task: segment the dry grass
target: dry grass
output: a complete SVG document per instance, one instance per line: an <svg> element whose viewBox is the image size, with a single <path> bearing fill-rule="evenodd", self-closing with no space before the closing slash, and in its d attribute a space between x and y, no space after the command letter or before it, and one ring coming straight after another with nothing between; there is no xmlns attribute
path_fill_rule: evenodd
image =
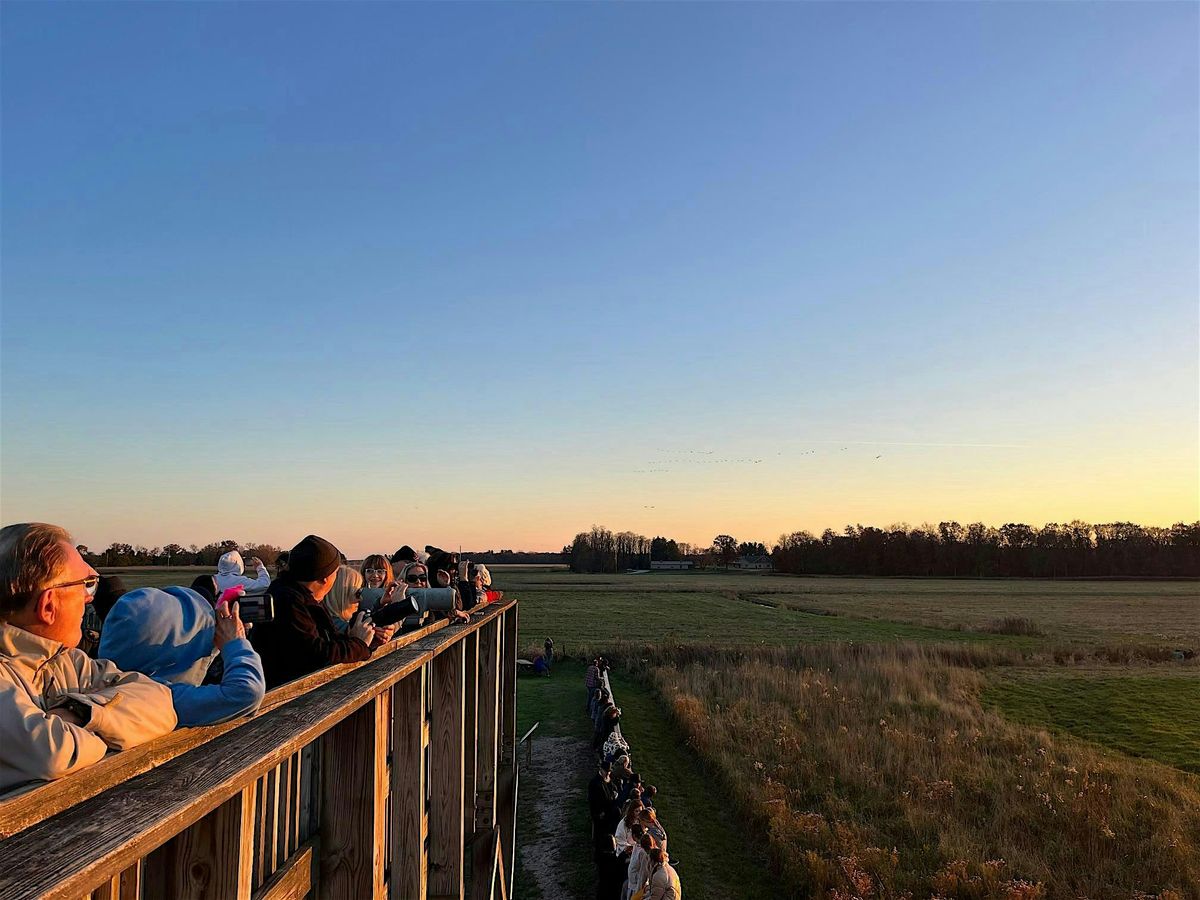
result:
<svg viewBox="0 0 1200 900"><path fill-rule="evenodd" d="M889 646L827 645L742 651L688 647L647 650L630 655L662 694L694 748L726 785L746 816L765 834L787 890L793 896L884 898L912 897L981 898L1200 896L1200 779L1159 764L1127 758L1007 720L980 705L985 668L1013 660L1001 649L965 645L945 648L899 644Z"/></svg>

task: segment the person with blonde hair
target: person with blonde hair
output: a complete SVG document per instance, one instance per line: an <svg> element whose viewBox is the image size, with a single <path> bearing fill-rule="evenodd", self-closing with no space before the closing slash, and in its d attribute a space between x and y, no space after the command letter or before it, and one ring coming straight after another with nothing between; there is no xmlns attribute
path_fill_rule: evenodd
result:
<svg viewBox="0 0 1200 900"><path fill-rule="evenodd" d="M393 582L395 577L391 564L386 557L380 554L373 554L366 557L362 563L361 572L365 582L362 591L359 608L368 611L373 611L381 602L389 585Z"/></svg>
<svg viewBox="0 0 1200 900"><path fill-rule="evenodd" d="M646 900L681 900L682 896L680 882L677 874L664 847L656 847L648 851L650 862L649 892L646 896Z"/></svg>
<svg viewBox="0 0 1200 900"><path fill-rule="evenodd" d="M339 633L346 633L350 622L359 608L363 576L350 566L343 564L338 567L334 583L328 594L321 601Z"/></svg>

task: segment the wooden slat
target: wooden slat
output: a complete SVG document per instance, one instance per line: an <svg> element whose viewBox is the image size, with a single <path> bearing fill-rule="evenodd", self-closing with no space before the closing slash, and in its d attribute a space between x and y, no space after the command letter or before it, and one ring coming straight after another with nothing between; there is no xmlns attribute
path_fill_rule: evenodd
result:
<svg viewBox="0 0 1200 900"><path fill-rule="evenodd" d="M211 726L183 728L135 748L110 754L103 760L85 770L51 783L34 786L0 800L0 838L7 837L117 785L125 782L220 736L236 730L287 703L360 667L374 665L392 653L427 639L448 626L444 620L393 640L375 651L371 660L361 663L332 666L269 691L257 716Z"/></svg>
<svg viewBox="0 0 1200 900"><path fill-rule="evenodd" d="M315 773L319 771L318 763L321 743L317 742L300 749L301 764L299 832L298 837L300 845L306 842L316 834L319 823L319 795L315 788Z"/></svg>
<svg viewBox="0 0 1200 900"><path fill-rule="evenodd" d="M429 756L430 805L429 816L429 862L428 893L430 897L462 899L464 894L464 854L463 801L464 773L463 733L464 729L464 646L461 642L444 651L431 662L434 701L431 711L431 744Z"/></svg>
<svg viewBox="0 0 1200 900"><path fill-rule="evenodd" d="M425 683L429 667L423 667L398 683L393 689L391 798L392 806L390 858L391 862L390 900L425 900L427 890L425 836L423 828L425 817L426 773L423 735L426 731Z"/></svg>
<svg viewBox="0 0 1200 900"><path fill-rule="evenodd" d="M312 886L312 881L314 853L312 844L306 844L289 857L262 887L254 893L253 900L300 900L308 894Z"/></svg>
<svg viewBox="0 0 1200 900"><path fill-rule="evenodd" d="M463 734L464 766L463 809L464 843L469 845L475 834L476 777L476 730L478 667L478 631L463 640L464 654L464 730Z"/></svg>
<svg viewBox="0 0 1200 900"><path fill-rule="evenodd" d="M252 867L250 834L253 826L254 789L247 787L146 857L144 878L148 897L167 897L180 900L246 900L250 897Z"/></svg>
<svg viewBox="0 0 1200 900"><path fill-rule="evenodd" d="M292 797L291 792L291 766L293 757L289 756L277 767L279 788L279 802L276 831L276 863L272 870L276 870L292 855L292 849L289 845L289 825L291 818Z"/></svg>
<svg viewBox="0 0 1200 900"><path fill-rule="evenodd" d="M479 631L479 671L477 692L476 761L476 829L491 830L495 821L495 789L498 752L500 680L500 622L494 619Z"/></svg>
<svg viewBox="0 0 1200 900"><path fill-rule="evenodd" d="M507 868L505 883L511 886L515 865L516 796L518 781L518 767L516 757L516 664L518 648L518 607L514 605L506 610L501 621L502 634L501 679L500 763L497 768L497 826L500 832L501 859Z"/></svg>
<svg viewBox="0 0 1200 900"><path fill-rule="evenodd" d="M92 900L120 900L121 875L117 875L93 891L91 895Z"/></svg>
<svg viewBox="0 0 1200 900"><path fill-rule="evenodd" d="M299 748L306 745L435 656L458 644L480 622L468 627L445 628L405 648L368 663L343 668L340 676L310 691L302 703L286 703L207 744L62 812L53 823L41 822L0 843L0 897L10 900L40 897L77 898L210 812ZM490 607L481 623L516 604L512 601Z"/></svg>
<svg viewBox="0 0 1200 900"><path fill-rule="evenodd" d="M120 900L140 900L141 896L142 874L143 862L139 860L120 874Z"/></svg>
<svg viewBox="0 0 1200 900"><path fill-rule="evenodd" d="M388 694L383 693L330 731L322 738L320 860L318 875L318 894L325 897L384 898L384 853L387 737L389 726Z"/></svg>
<svg viewBox="0 0 1200 900"><path fill-rule="evenodd" d="M268 817L267 806L268 799L267 790L267 779L265 775L256 781L255 788L255 813L253 829L253 884L256 888L265 882L270 873L267 868L266 833L266 825Z"/></svg>

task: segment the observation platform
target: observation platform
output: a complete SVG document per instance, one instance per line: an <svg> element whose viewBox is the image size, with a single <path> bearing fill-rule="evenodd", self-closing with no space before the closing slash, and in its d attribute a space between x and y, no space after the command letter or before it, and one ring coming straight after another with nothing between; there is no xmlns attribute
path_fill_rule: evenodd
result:
<svg viewBox="0 0 1200 900"><path fill-rule="evenodd" d="M115 754L76 774L0 800L0 897L11 900L31 898L273 900L303 897L394 900L508 900L514 869L517 792L516 717L517 601L507 600L487 606L463 626L440 622L387 643L364 663L332 667L269 691L259 712L250 718L214 726L181 729L145 745Z"/></svg>

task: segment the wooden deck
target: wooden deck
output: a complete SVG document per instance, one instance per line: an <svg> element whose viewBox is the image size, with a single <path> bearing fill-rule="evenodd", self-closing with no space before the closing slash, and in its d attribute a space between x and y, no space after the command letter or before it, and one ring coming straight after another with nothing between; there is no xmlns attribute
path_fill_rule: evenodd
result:
<svg viewBox="0 0 1200 900"><path fill-rule="evenodd" d="M280 900L284 898L390 898L394 900L508 900L513 874L518 774L515 755L517 604L511 600L487 607L464 626L435 625L388 644L365 663L330 668L269 692L259 714L235 723L179 730L147 745L113 755L76 775L0 801L0 896L6 900L33 898Z"/></svg>

